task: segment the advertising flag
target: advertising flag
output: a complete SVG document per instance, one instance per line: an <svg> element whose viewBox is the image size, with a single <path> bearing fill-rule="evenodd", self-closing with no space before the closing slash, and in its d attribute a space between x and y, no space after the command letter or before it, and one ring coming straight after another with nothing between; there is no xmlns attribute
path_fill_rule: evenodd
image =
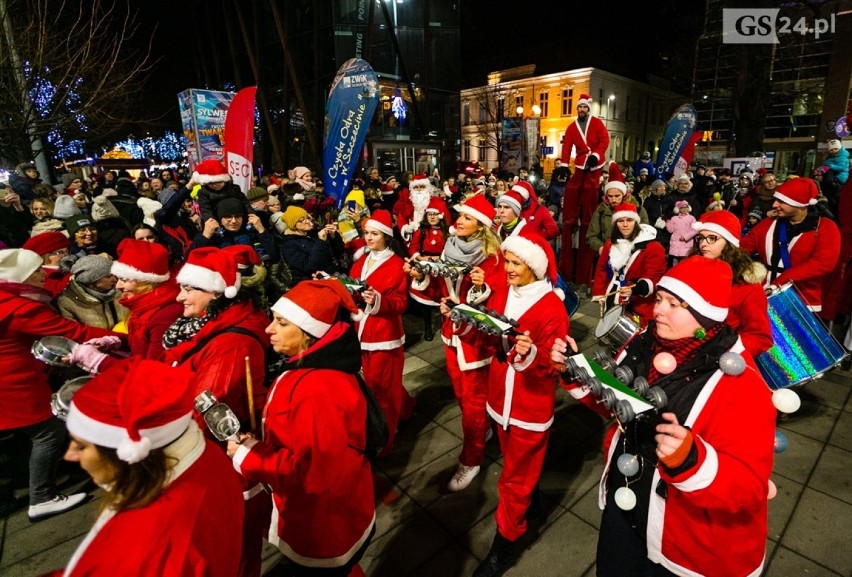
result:
<svg viewBox="0 0 852 577"><path fill-rule="evenodd" d="M657 158L656 167L658 175L675 172L675 168L686 146L690 141L696 125L696 110L690 103L679 108L671 118L667 126Z"/></svg>
<svg viewBox="0 0 852 577"><path fill-rule="evenodd" d="M676 178L687 172L694 156L695 147L702 137L704 133L701 131L695 131L692 135L684 148L673 172Z"/></svg>
<svg viewBox="0 0 852 577"><path fill-rule="evenodd" d="M251 185L254 139L255 101L257 86L241 89L234 97L227 112L224 127L225 164L234 184L238 185L245 195Z"/></svg>
<svg viewBox="0 0 852 577"><path fill-rule="evenodd" d="M191 167L200 162L209 158L222 159L223 155L224 128L225 120L234 93L228 92L193 89L189 89L178 94L179 103L184 134L188 140L188 160Z"/></svg>
<svg viewBox="0 0 852 577"><path fill-rule="evenodd" d="M323 181L326 195L342 203L350 187L358 159L379 100L379 88L377 76L370 65L362 59L354 58L345 62L338 71L332 85L326 107L323 153Z"/></svg>

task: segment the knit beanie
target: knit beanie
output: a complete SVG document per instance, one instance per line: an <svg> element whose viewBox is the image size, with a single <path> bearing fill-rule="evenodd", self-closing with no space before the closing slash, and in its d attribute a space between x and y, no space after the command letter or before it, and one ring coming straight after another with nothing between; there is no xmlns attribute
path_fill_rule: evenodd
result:
<svg viewBox="0 0 852 577"><path fill-rule="evenodd" d="M265 188L255 186L250 188L246 194L248 201L253 202L265 198L269 198L269 193Z"/></svg>
<svg viewBox="0 0 852 577"><path fill-rule="evenodd" d="M241 201L233 198L225 198L216 205L216 216L218 220L228 216L242 216L245 220L246 212L244 206Z"/></svg>
<svg viewBox="0 0 852 577"><path fill-rule="evenodd" d="M75 262L71 268L71 272L77 282L83 284L88 284L93 283L111 274L112 260L106 257L97 255L88 255L82 257Z"/></svg>
<svg viewBox="0 0 852 577"><path fill-rule="evenodd" d="M286 229L295 231L296 223L301 219L309 216L307 211L300 207L291 205L284 211L282 219L288 228Z"/></svg>
<svg viewBox="0 0 852 577"><path fill-rule="evenodd" d="M120 215L116 208L107 197L100 195L94 199L94 202L91 209L91 215L94 221L96 222L111 218L118 218Z"/></svg>
<svg viewBox="0 0 852 577"><path fill-rule="evenodd" d="M54 208L53 216L59 219L64 220L69 218L74 215L79 215L81 212L74 202L73 197L66 195L62 195L57 198Z"/></svg>

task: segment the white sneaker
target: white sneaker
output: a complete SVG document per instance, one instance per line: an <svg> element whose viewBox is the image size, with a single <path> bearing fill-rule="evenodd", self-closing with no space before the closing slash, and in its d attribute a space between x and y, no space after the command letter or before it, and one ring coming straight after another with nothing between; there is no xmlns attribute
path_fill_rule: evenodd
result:
<svg viewBox="0 0 852 577"><path fill-rule="evenodd" d="M29 506L28 515L30 521L38 521L67 511L83 503L88 496L85 492L71 495L57 494L51 500L35 505Z"/></svg>
<svg viewBox="0 0 852 577"><path fill-rule="evenodd" d="M460 463L455 473L447 486L448 490L452 492L457 492L466 488L478 474L480 471L480 466L466 466Z"/></svg>

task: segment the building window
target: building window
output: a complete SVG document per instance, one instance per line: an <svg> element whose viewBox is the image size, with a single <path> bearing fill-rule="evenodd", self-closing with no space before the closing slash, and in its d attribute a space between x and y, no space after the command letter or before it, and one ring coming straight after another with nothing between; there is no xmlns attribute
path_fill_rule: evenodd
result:
<svg viewBox="0 0 852 577"><path fill-rule="evenodd" d="M562 91L561 116L569 116L572 114L573 104L573 88L563 88Z"/></svg>
<svg viewBox="0 0 852 577"><path fill-rule="evenodd" d="M502 122L504 117L505 107L505 97L500 95L497 99L496 104L497 108L496 113L496 118L497 122Z"/></svg>
<svg viewBox="0 0 852 577"><path fill-rule="evenodd" d="M599 114L602 118L608 116L604 114L604 110L605 110L603 106L604 100L604 93L603 89L599 89L598 106Z"/></svg>
<svg viewBox="0 0 852 577"><path fill-rule="evenodd" d="M487 136L480 136L478 143L479 143L478 158L479 162L483 162L487 161L487 154L488 150L487 143Z"/></svg>
<svg viewBox="0 0 852 577"><path fill-rule="evenodd" d="M471 144L470 140L463 140L463 160L467 161L471 161Z"/></svg>
<svg viewBox="0 0 852 577"><path fill-rule="evenodd" d="M611 111L608 110L609 117L613 119L617 119L617 102L616 98L612 97L608 100L608 107L611 107Z"/></svg>
<svg viewBox="0 0 852 577"><path fill-rule="evenodd" d="M539 94L539 104L541 111L541 117L548 117L548 113L549 93L547 92L543 92Z"/></svg>
<svg viewBox="0 0 852 577"><path fill-rule="evenodd" d="M521 93L521 95L517 95L515 98L515 111L517 114L517 109L519 108L523 109L524 105L524 97Z"/></svg>
<svg viewBox="0 0 852 577"><path fill-rule="evenodd" d="M626 96L625 117L625 121L629 121L630 119L630 96L628 95ZM627 146L625 143L625 148L626 150Z"/></svg>
<svg viewBox="0 0 852 577"><path fill-rule="evenodd" d="M462 106L462 126L470 126L470 102L464 102Z"/></svg>
<svg viewBox="0 0 852 577"><path fill-rule="evenodd" d="M483 102L479 102L479 117L478 124L486 124L487 120L487 105Z"/></svg>

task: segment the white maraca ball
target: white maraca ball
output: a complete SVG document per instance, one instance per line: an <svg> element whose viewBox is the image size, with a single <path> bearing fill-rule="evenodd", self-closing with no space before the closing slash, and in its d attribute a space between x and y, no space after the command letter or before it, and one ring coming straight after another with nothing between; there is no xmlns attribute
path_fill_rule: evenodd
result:
<svg viewBox="0 0 852 577"><path fill-rule="evenodd" d="M738 376L744 372L746 368L746 364L744 359L740 354L729 351L722 354L719 359L719 365L721 370L727 375L734 376Z"/></svg>
<svg viewBox="0 0 852 577"><path fill-rule="evenodd" d="M617 489L614 496L614 501L619 508L626 511L632 510L636 505L637 501L635 493L629 487L622 487Z"/></svg>
<svg viewBox="0 0 852 577"><path fill-rule="evenodd" d="M623 453L617 460L617 467L620 473L628 477L636 475L639 469L639 461L636 455L629 453Z"/></svg>
<svg viewBox="0 0 852 577"><path fill-rule="evenodd" d="M772 402L777 410L784 413L793 413L801 407L801 399L795 391L788 389L778 389L772 393Z"/></svg>

